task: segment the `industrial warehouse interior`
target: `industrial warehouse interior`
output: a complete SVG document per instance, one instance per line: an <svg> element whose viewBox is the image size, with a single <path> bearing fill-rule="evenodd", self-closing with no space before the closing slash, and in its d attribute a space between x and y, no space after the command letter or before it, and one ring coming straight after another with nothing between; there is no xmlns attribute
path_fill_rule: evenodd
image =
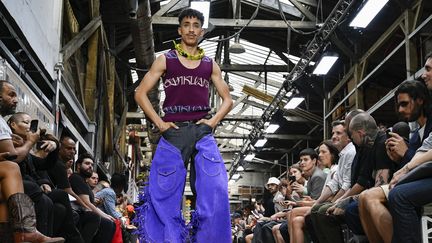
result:
<svg viewBox="0 0 432 243"><path fill-rule="evenodd" d="M0 242L157 242L263 243L344 242L423 243L432 242L432 187L432 152L432 106L432 1L423 0L67 0L1 0L0 5L0 159ZM205 79L206 85L193 84L187 77ZM186 110L189 105L203 105L203 110ZM182 107L174 111L170 110L170 104Z"/></svg>

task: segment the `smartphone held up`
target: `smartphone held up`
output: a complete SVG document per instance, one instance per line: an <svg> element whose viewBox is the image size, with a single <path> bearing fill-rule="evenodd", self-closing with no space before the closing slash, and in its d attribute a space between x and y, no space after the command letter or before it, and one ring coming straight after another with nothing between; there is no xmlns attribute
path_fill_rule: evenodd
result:
<svg viewBox="0 0 432 243"><path fill-rule="evenodd" d="M33 134L34 133L37 131L38 127L38 120L32 120L30 124L30 130Z"/></svg>

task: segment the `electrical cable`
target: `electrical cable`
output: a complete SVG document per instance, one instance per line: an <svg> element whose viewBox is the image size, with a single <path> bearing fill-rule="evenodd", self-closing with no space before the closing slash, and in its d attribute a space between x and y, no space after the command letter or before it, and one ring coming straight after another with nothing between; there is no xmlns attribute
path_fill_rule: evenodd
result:
<svg viewBox="0 0 432 243"><path fill-rule="evenodd" d="M322 28L319 28L315 30L308 32L303 31L295 29L289 22L286 18L284 12L283 12L280 0L277 1L278 5L278 9L281 17L288 27L292 29L292 31L293 31L299 34L305 35L314 34L318 32Z"/></svg>
<svg viewBox="0 0 432 243"><path fill-rule="evenodd" d="M122 64L131 70L139 71L143 72L147 72L149 70L147 69L143 69L134 67L129 64L129 62L127 62L119 57L113 50L109 48L105 48L106 52L107 51L116 58L116 60L120 61L121 65Z"/></svg>

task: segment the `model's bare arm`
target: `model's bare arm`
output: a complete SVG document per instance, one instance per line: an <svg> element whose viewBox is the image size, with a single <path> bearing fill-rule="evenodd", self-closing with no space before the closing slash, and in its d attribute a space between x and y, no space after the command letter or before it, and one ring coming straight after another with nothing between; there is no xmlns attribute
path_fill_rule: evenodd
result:
<svg viewBox="0 0 432 243"><path fill-rule="evenodd" d="M167 123L162 120L156 112L153 107L148 97L148 93L157 83L160 78L164 73L166 69L166 61L164 55L160 55L154 62L149 70L146 74L138 87L135 92L135 99L138 104L144 112L147 117L154 122L161 132L165 131L171 127L177 128L174 123Z"/></svg>
<svg viewBox="0 0 432 243"><path fill-rule="evenodd" d="M202 119L197 123L205 123L210 126L214 128L215 128L218 123L225 117L232 108L233 104L233 103L229 90L228 86L224 80L222 78L221 71L218 65L213 61L213 69L211 77L213 85L214 85L219 95L222 99L222 103L219 109L215 115L209 120Z"/></svg>

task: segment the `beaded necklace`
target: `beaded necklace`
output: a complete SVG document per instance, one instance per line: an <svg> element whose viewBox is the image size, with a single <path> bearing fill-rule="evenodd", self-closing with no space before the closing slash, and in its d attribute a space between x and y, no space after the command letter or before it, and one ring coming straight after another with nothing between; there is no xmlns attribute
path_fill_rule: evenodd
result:
<svg viewBox="0 0 432 243"><path fill-rule="evenodd" d="M192 55L183 50L180 44L181 43L177 43L173 42L175 48L180 55L190 60L201 60L205 55L204 50L202 48L198 47L198 54L194 55Z"/></svg>

